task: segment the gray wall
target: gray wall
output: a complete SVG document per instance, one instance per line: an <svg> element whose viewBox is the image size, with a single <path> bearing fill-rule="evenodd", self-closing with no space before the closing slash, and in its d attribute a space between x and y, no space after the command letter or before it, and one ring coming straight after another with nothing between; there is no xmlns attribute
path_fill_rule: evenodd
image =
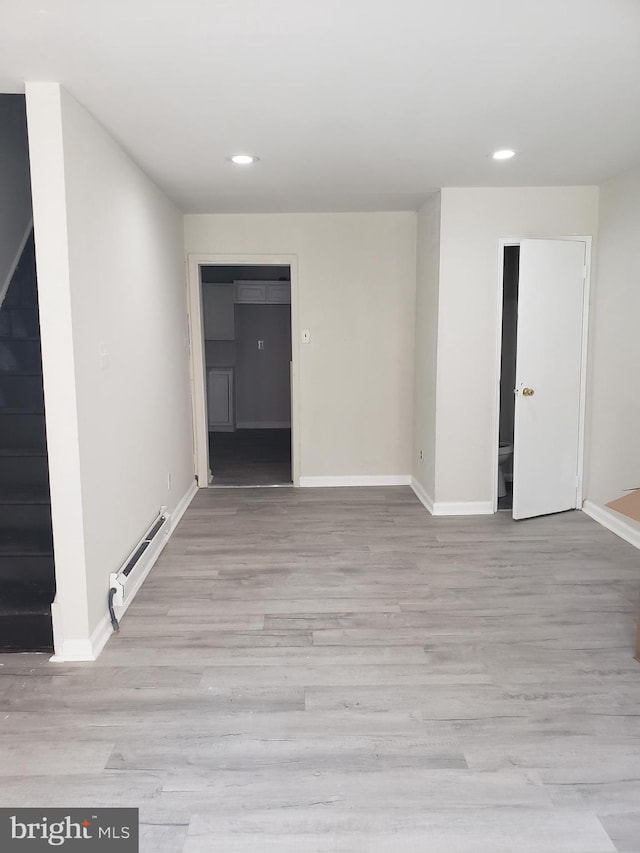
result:
<svg viewBox="0 0 640 853"><path fill-rule="evenodd" d="M205 358L207 366L216 367L233 367L236 363L236 344L235 340L231 341L205 340Z"/></svg>
<svg viewBox="0 0 640 853"><path fill-rule="evenodd" d="M202 286L202 302L205 340L230 341L235 340L234 319L234 300L235 286L231 283L225 284L208 284Z"/></svg>
<svg viewBox="0 0 640 853"><path fill-rule="evenodd" d="M8 277L12 274L19 250L32 216L31 194L25 102L24 96L0 94L0 301L4 294L4 290Z"/></svg>
<svg viewBox="0 0 640 853"><path fill-rule="evenodd" d="M241 429L243 425L262 424L290 425L291 412L289 366L291 358L291 322L289 305L252 304L235 304L236 332L236 361L235 380L236 402L236 424ZM257 340L264 340L264 350L258 350Z"/></svg>

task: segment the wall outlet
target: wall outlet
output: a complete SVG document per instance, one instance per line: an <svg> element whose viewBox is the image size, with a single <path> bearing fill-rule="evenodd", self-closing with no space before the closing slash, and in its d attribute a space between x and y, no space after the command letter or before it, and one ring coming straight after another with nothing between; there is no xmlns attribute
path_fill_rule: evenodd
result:
<svg viewBox="0 0 640 853"><path fill-rule="evenodd" d="M423 451L421 448L419 451L419 459L420 461L424 461L424 456Z"/></svg>

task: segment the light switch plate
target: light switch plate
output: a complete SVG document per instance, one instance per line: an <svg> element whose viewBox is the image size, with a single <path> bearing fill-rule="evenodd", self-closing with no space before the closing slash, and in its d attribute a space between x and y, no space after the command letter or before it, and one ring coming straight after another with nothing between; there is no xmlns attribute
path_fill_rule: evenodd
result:
<svg viewBox="0 0 640 853"><path fill-rule="evenodd" d="M310 343L310 331L308 330L303 330L302 333L302 343Z"/></svg>

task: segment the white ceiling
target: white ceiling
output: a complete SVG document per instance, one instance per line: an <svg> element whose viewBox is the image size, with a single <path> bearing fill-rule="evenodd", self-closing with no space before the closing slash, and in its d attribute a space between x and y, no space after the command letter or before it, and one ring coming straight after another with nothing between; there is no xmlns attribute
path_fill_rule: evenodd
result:
<svg viewBox="0 0 640 853"><path fill-rule="evenodd" d="M61 0L0 0L0 92L19 92L25 80L59 81L96 116L185 212L243 212L414 209L432 189L442 186L596 184L640 161L640 2L636 0ZM224 158L237 151L256 153L262 160L250 168L235 167ZM512 162L494 163L487 155L497 147L513 147L520 153Z"/></svg>

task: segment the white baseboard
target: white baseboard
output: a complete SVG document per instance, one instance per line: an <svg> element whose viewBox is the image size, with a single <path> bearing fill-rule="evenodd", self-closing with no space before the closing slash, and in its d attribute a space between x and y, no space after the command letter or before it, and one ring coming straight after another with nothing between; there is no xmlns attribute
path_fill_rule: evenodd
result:
<svg viewBox="0 0 640 853"><path fill-rule="evenodd" d="M291 421L262 421L260 422L240 422L236 423L236 429L291 429Z"/></svg>
<svg viewBox="0 0 640 853"><path fill-rule="evenodd" d="M635 547L640 549L640 529L635 525L613 510L599 505L587 500L583 504L582 510L589 516L606 528Z"/></svg>
<svg viewBox="0 0 640 853"><path fill-rule="evenodd" d="M420 483L416 478L412 477L410 485L420 502L421 502L432 516L434 513L434 503L432 498L428 494Z"/></svg>
<svg viewBox="0 0 640 853"><path fill-rule="evenodd" d="M436 501L433 506L433 516L455 516L476 515L493 514L494 512L492 501L481 501L473 502L469 501L455 502L440 502Z"/></svg>
<svg viewBox="0 0 640 853"><path fill-rule="evenodd" d="M136 572L136 580L127 594L127 599L123 607L114 607L116 618L120 619L126 611L163 550L172 534L198 490L198 484L194 481L173 510L168 528L145 552L143 558L144 564ZM51 662L95 661L113 633L109 613L106 612L89 638L80 639L64 638L61 647L51 658ZM59 607L55 601L52 607L52 615L55 623L60 618ZM108 592L105 588L105 604ZM63 632L56 631L57 637Z"/></svg>
<svg viewBox="0 0 640 853"><path fill-rule="evenodd" d="M373 486L406 486L411 485L411 475L355 475L351 476L300 476L300 487L350 487Z"/></svg>
<svg viewBox="0 0 640 853"><path fill-rule="evenodd" d="M435 516L455 516L476 515L493 514L493 503L490 501L468 502L464 501L460 502L436 502L431 498L420 483L415 478L411 478L411 486L414 492L420 501L431 514Z"/></svg>
<svg viewBox="0 0 640 853"><path fill-rule="evenodd" d="M100 621L88 639L63 639L61 650L50 658L50 662L65 662L92 661L96 660L113 631L108 613L106 613Z"/></svg>

